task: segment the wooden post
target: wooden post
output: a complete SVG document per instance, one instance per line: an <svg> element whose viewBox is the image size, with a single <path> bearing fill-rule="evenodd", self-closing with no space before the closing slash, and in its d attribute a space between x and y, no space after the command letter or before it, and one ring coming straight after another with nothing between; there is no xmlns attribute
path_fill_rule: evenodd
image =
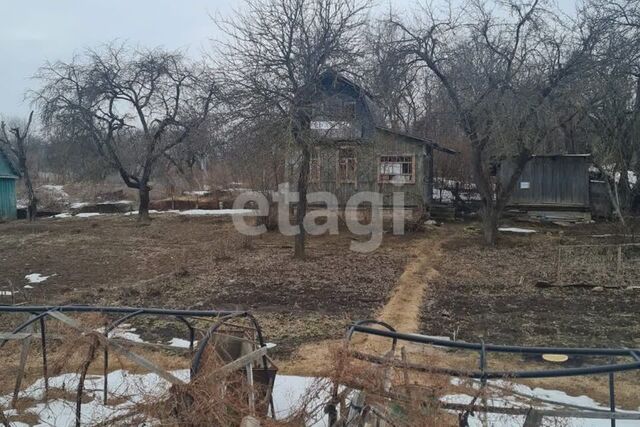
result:
<svg viewBox="0 0 640 427"><path fill-rule="evenodd" d="M16 402L18 398L19 393L26 368L26 364L31 345L32 333L34 328L32 322L24 329L30 334L23 339L20 358L20 362L16 377L16 381L14 391L12 402L12 407L15 407ZM28 319L32 319L35 316L31 315Z"/></svg>
<svg viewBox="0 0 640 427"><path fill-rule="evenodd" d="M410 385L409 374L407 364L407 356L406 349L403 345L403 347L401 347L401 355L402 361L404 365L403 370L403 375L404 385L406 390L407 396L410 396Z"/></svg>
<svg viewBox="0 0 640 427"><path fill-rule="evenodd" d="M424 168L423 175L424 173L423 182L423 200L426 206L431 206L433 202L433 193L434 171L433 151L433 147L429 146L425 146L424 162L423 166Z"/></svg>
<svg viewBox="0 0 640 427"><path fill-rule="evenodd" d="M523 427L541 427L542 425L543 418L541 413L540 413L534 409L532 409L528 414L525 420Z"/></svg>

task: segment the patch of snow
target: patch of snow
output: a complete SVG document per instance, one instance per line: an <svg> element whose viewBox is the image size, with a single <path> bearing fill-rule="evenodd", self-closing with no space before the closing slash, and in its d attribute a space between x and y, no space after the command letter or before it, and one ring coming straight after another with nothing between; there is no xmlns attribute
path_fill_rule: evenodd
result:
<svg viewBox="0 0 640 427"><path fill-rule="evenodd" d="M89 205L89 203L85 202L75 202L77 203L72 203L70 206L71 209L79 209Z"/></svg>
<svg viewBox="0 0 640 427"><path fill-rule="evenodd" d="M488 396L488 405L499 407L524 407L529 408L533 404L536 408L547 409L554 409L561 408L563 404L580 406L596 410L609 410L608 406L602 405L587 396L571 396L562 391L550 389L536 388L503 380L489 380L489 394L496 388L491 388L492 385L499 388L500 396ZM501 414L486 414L490 426L497 427L521 426L524 422L524 416L508 416ZM592 427L609 427L611 424L609 419L589 419L571 418L560 421L560 425ZM464 394L452 394L443 397L441 401L450 403L469 404L473 400L472 396ZM476 414L469 419L469 426L478 427L483 426L480 414ZM629 427L638 423L634 420L617 420L617 425L623 427ZM463 384L462 380L454 378L450 382L455 385ZM547 402L535 401L537 398L560 403L556 405ZM479 384L476 380L473 385L474 390L479 388ZM618 409L618 412L631 412ZM509 396L509 391L513 391L513 395Z"/></svg>
<svg viewBox="0 0 640 427"><path fill-rule="evenodd" d="M34 289L34 287L29 285L26 285L22 288L27 289Z"/></svg>
<svg viewBox="0 0 640 427"><path fill-rule="evenodd" d="M530 234L538 232L536 230L528 229L513 227L501 227L497 229L502 232L518 233L523 234Z"/></svg>
<svg viewBox="0 0 640 427"><path fill-rule="evenodd" d="M628 181L631 187L634 187L637 183L637 178L636 174L632 171L627 171L627 173ZM615 183L619 183L621 175L620 172L616 172L615 177Z"/></svg>
<svg viewBox="0 0 640 427"><path fill-rule="evenodd" d="M190 346L190 341L179 338L174 337L169 341L168 345L173 347L182 348L189 348ZM194 340L194 349L197 344L198 340Z"/></svg>
<svg viewBox="0 0 640 427"><path fill-rule="evenodd" d="M281 419L293 414L303 403L302 399L306 394L308 390L315 387L322 378L281 375L277 375L274 383L273 396L276 418ZM308 407L311 410L316 409L314 418L307 423L307 427L328 427L327 418L324 412L323 404L329 399L330 395L328 386L321 388Z"/></svg>
<svg viewBox="0 0 640 427"><path fill-rule="evenodd" d="M230 209L208 210L204 210L195 209L191 210L179 211L179 215L192 216L216 216L231 215L235 215L256 216L257 211L250 209Z"/></svg>
<svg viewBox="0 0 640 427"><path fill-rule="evenodd" d="M211 195L211 191L209 190L200 190L196 191L186 191L182 194L193 196L206 196Z"/></svg>
<svg viewBox="0 0 640 427"><path fill-rule="evenodd" d="M67 212L59 214L53 216L52 218L59 219L69 218L73 216L69 213L65 213Z"/></svg>
<svg viewBox="0 0 640 427"><path fill-rule="evenodd" d="M157 210L149 210L149 214L177 214L181 212L178 210L163 210L161 211ZM139 211L135 210L136 211L130 211L123 214L126 216L138 215Z"/></svg>
<svg viewBox="0 0 640 427"><path fill-rule="evenodd" d="M108 397L125 401L117 405L102 405L102 392L104 385L104 378L100 375L87 375L85 382L85 391L94 398L82 404L81 419L84 425L92 425L103 422L125 413L134 405L141 402L148 396L160 396L169 389L170 384L155 374L132 374L121 369L108 374ZM75 402L59 399L55 399L47 402L37 403L24 411L38 415L38 425L57 426L67 426L75 424ZM80 375L76 373L69 373L49 378L49 384L51 388L62 389L75 395ZM25 389L20 392L19 396L23 398L30 398L37 401L44 399L44 379L39 379ZM189 369L170 372L175 376L186 381L189 379ZM0 405L8 407L12 398L11 395L0 396ZM5 411L5 415L11 415L10 411Z"/></svg>
<svg viewBox="0 0 640 427"><path fill-rule="evenodd" d="M455 199L452 191L448 189L444 188L433 188L433 199L439 201L446 203L452 203ZM460 190L458 194L461 200L466 201L476 200L480 200L480 195L472 191L464 191Z"/></svg>
<svg viewBox="0 0 640 427"><path fill-rule="evenodd" d="M97 204L99 205L129 205L133 204L133 202L129 200L120 200L118 201L113 201L101 202Z"/></svg>
<svg viewBox="0 0 640 427"><path fill-rule="evenodd" d="M47 191L50 195L57 199L66 201L69 199L69 195L64 191L64 185L57 185L47 184L39 187L39 189Z"/></svg>
<svg viewBox="0 0 640 427"><path fill-rule="evenodd" d="M30 273L32 274L25 275L25 279L30 283L32 284L36 284L41 283L45 281L49 278L53 276L54 275L46 276L41 275L43 274L37 273Z"/></svg>
<svg viewBox="0 0 640 427"><path fill-rule="evenodd" d="M0 290L0 296L12 296L13 294L13 292L11 291L4 291Z"/></svg>
<svg viewBox="0 0 640 427"><path fill-rule="evenodd" d="M143 343L144 341L139 334L136 334L136 328L131 327L131 325L126 323L122 323L108 333L109 338L119 338L140 343ZM96 329L99 333L104 333L104 326Z"/></svg>
<svg viewBox="0 0 640 427"><path fill-rule="evenodd" d="M79 213L74 217L81 218L89 218L103 215L103 214L95 212L90 212L86 213Z"/></svg>

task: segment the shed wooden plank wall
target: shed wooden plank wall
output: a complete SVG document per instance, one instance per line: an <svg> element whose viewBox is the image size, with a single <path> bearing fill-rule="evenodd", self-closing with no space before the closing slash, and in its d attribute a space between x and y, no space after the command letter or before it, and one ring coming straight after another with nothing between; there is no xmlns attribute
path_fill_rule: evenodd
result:
<svg viewBox="0 0 640 427"><path fill-rule="evenodd" d="M588 168L590 161L589 157L571 156L543 156L534 158L527 165L508 204L512 206L552 207L563 208L583 208L588 209L590 205ZM506 182L513 172L513 164L503 162L499 174L501 182Z"/></svg>
<svg viewBox="0 0 640 427"><path fill-rule="evenodd" d="M11 178L4 178L0 177L0 219L16 219L16 195L15 190L16 180Z"/></svg>

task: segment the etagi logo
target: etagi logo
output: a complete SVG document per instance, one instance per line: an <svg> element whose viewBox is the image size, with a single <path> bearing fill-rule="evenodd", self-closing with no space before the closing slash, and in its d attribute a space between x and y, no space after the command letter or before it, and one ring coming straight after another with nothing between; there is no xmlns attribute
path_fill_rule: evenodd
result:
<svg viewBox="0 0 640 427"><path fill-rule="evenodd" d="M292 236L299 235L303 226L306 233L313 236L328 233L332 235L339 235L338 207L338 198L330 192L312 192L307 194L307 201L309 205L321 205L327 208L310 210L306 214L302 224L291 224L290 207L299 202L299 193L290 191L287 183L278 185L278 191L273 193L273 201L277 208L277 215L278 231L286 236ZM344 220L349 231L353 234L369 238L364 241L352 241L349 248L353 251L363 253L371 253L380 247L383 237L383 193L364 191L353 194L347 202L344 208ZM243 209L249 204L255 204L257 208L256 212L247 216L268 217L270 208L269 200L263 193L253 191L240 194L234 201L233 209ZM404 192L393 192L391 212L394 235L403 235L405 230ZM266 233L267 229L265 225L249 225L242 215L232 215L233 223L237 231L246 236L256 236ZM364 211L371 214L364 222L358 213Z"/></svg>

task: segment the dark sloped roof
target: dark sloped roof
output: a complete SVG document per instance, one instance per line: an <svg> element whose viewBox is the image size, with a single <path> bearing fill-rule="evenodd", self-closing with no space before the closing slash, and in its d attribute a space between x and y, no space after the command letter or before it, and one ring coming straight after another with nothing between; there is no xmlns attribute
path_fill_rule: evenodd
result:
<svg viewBox="0 0 640 427"><path fill-rule="evenodd" d="M414 141L415 142L427 145L431 147L435 150L443 152L449 154L457 154L456 151L446 147L441 146L432 140L427 138L424 138L398 131L393 130L382 126L376 126L376 129L386 133L403 137Z"/></svg>
<svg viewBox="0 0 640 427"><path fill-rule="evenodd" d="M18 178L21 176L18 170L10 158L0 146L0 177L7 177ZM6 164L9 170L5 172L2 167L1 168L2 164Z"/></svg>
<svg viewBox="0 0 640 427"><path fill-rule="evenodd" d="M329 69L321 74L320 81L326 84L328 82L337 82L349 87L356 93L363 98L367 107L371 113L376 124L376 129L394 135L403 137L418 143L428 145L434 149L449 154L457 154L456 151L439 145L431 139L423 138L401 132L395 131L385 127L379 114L374 96L367 89L335 70Z"/></svg>

